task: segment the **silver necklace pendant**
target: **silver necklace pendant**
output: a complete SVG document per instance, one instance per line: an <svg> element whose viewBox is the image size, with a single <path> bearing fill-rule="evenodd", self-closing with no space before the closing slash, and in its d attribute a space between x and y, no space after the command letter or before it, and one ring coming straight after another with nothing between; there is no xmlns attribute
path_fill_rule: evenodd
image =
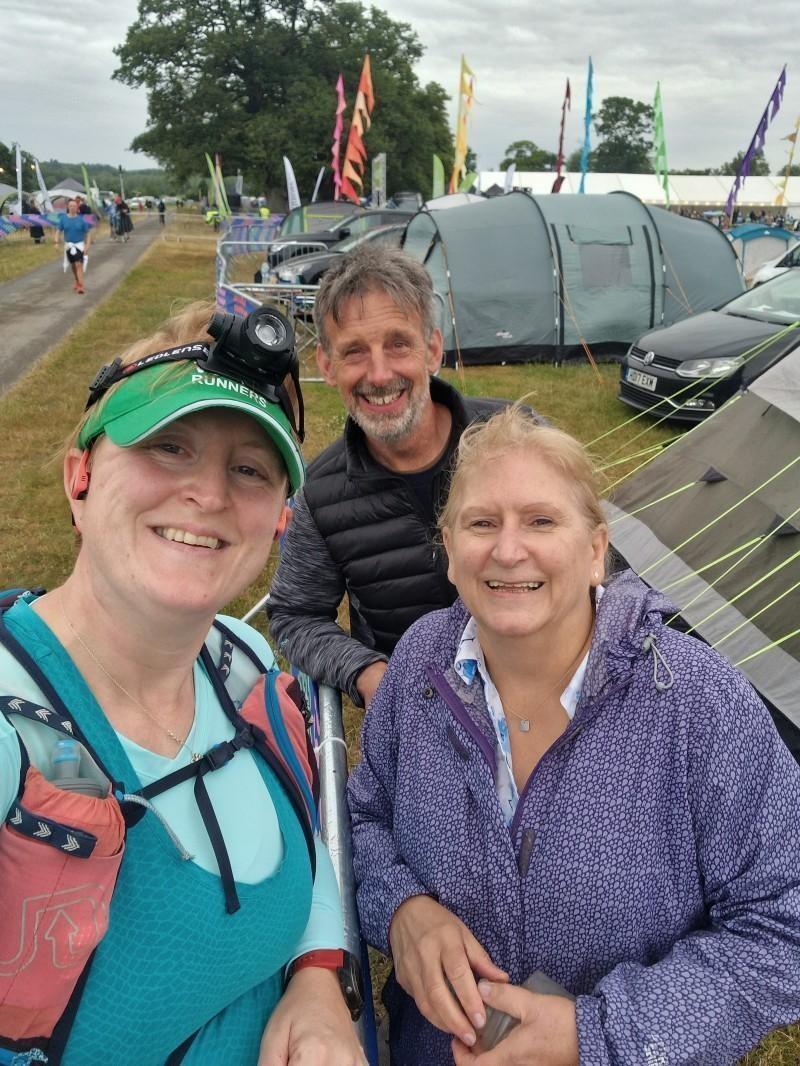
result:
<svg viewBox="0 0 800 1066"><path fill-rule="evenodd" d="M530 731L530 721L526 718L520 718L518 726L520 732L526 733Z"/></svg>

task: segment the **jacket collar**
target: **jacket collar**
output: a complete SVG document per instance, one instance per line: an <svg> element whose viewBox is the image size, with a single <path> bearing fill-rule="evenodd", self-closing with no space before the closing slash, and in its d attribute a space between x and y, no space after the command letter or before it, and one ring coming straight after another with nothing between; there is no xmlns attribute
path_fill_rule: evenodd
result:
<svg viewBox="0 0 800 1066"><path fill-rule="evenodd" d="M665 619L677 612L677 608L660 592L649 587L632 570L628 569L614 575L606 581L604 594L598 605L595 626L582 693L581 704L587 706L595 702L609 687L628 682L635 661L652 654L654 662L654 681L664 670L665 660L654 650L666 628Z"/></svg>
<svg viewBox="0 0 800 1066"><path fill-rule="evenodd" d="M345 423L343 435L347 475L355 477L372 476L379 477L394 476L376 461L369 450L364 432L349 415ZM450 441L458 440L470 420L461 394L454 388L437 377L430 377L430 391L433 402L446 407L450 410L452 421Z"/></svg>
<svg viewBox="0 0 800 1066"><path fill-rule="evenodd" d="M595 626L579 705L576 712L575 720L611 688L628 683L634 663L652 654L654 693L656 680L670 677L668 661L652 652L652 643L659 650L659 642L666 628L664 619L677 612L677 608L660 592L649 587L632 570L628 569L611 576L605 583L605 591L598 605ZM447 662L442 665L447 678L454 690L478 720L486 709L476 705L476 695L472 690L483 686L466 686L451 668L460 638L470 614L460 597L448 610L448 631L440 646L446 650ZM647 637L655 638L649 643Z"/></svg>

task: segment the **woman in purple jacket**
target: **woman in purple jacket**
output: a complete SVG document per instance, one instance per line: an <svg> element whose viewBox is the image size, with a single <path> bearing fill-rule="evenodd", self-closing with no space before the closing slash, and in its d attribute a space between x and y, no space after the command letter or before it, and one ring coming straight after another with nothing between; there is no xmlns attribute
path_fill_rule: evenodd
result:
<svg viewBox="0 0 800 1066"><path fill-rule="evenodd" d="M629 571L607 579L603 570L608 534L590 461L580 445L561 431L535 425L515 406L463 434L449 500L439 522L459 601L418 621L400 642L364 723L362 760L349 783L360 916L367 940L393 957L394 971L386 990L393 1066L534 1066L664 1066L732 1064L772 1028L800 1018L800 770L783 746L763 705L742 675L705 644L666 625L675 608ZM487 1003L521 1022L491 1051L479 1051ZM517 987L539 970L577 998L543 995Z"/></svg>

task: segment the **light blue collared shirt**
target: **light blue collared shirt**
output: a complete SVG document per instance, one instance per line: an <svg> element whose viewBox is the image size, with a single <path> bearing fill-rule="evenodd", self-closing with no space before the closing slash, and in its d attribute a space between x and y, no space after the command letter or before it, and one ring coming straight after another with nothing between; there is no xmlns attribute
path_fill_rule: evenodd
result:
<svg viewBox="0 0 800 1066"><path fill-rule="evenodd" d="M510 825L519 800L519 794L513 774L511 749L508 724L500 696L489 673L480 643L474 618L470 617L462 634L454 662L454 669L465 684L472 685L477 675L483 685L485 700L496 735L496 785L498 797L505 821ZM589 656L588 650L560 696L560 701L571 721L574 717L580 697ZM604 591L601 585L596 588L596 601L600 599Z"/></svg>

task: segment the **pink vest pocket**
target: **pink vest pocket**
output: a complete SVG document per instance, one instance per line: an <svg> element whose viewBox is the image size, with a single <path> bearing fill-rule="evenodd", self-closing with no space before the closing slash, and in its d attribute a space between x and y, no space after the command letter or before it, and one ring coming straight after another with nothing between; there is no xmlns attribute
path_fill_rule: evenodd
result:
<svg viewBox="0 0 800 1066"><path fill-rule="evenodd" d="M119 806L113 796L100 798L67 792L48 782L35 767L28 768L21 800L13 805L0 831L0 878L3 920L0 924L0 1035L13 1041L49 1037L65 1009L85 965L107 930L109 907L124 851L125 826ZM88 857L78 857L72 830L97 839ZM26 833L14 827L26 825Z"/></svg>

